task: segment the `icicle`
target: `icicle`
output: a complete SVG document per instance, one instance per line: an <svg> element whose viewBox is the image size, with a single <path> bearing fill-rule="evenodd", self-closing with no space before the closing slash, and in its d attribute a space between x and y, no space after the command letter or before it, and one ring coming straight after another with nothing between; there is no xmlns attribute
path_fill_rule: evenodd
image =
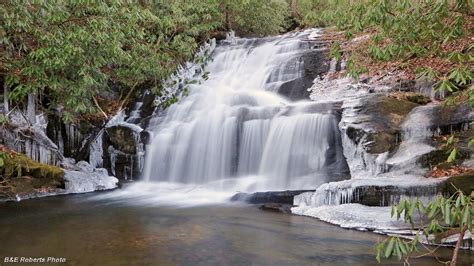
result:
<svg viewBox="0 0 474 266"><path fill-rule="evenodd" d="M3 109L5 110L3 110L5 114L9 113L9 88L5 82L4 87L4 92L3 97L4 95L3 103L4 103L3 105Z"/></svg>
<svg viewBox="0 0 474 266"><path fill-rule="evenodd" d="M94 167L102 167L103 165L103 134L104 130L101 130L90 144L89 159L90 164Z"/></svg>
<svg viewBox="0 0 474 266"><path fill-rule="evenodd" d="M36 124L36 95L35 93L32 93L28 94L28 99L27 112L27 116L29 120L32 125Z"/></svg>

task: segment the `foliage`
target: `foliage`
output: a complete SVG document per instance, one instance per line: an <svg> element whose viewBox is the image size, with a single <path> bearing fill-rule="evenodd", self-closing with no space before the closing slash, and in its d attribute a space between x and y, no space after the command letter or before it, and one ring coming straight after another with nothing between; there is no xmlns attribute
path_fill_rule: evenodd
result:
<svg viewBox="0 0 474 266"><path fill-rule="evenodd" d="M403 240L397 236L392 236L379 243L376 245L377 259L380 263L381 258L388 258L395 256L400 260L403 258L407 263L413 252L418 251L417 245L422 244L420 239L424 239L431 244L439 244L441 240L452 235L461 234L458 238L457 248L454 251L453 258L456 258L460 242L463 238L464 234L467 230L472 231L474 223L474 200L473 195L465 195L461 190L447 198L440 196L425 206L419 199L413 200L402 199L399 204L392 207L392 217L396 216L397 220L403 217L404 221L410 223L415 230L414 220L416 214L427 217L430 221L427 225L421 224L419 232L413 240ZM435 252L424 245L422 246L429 251L426 255L435 253Z"/></svg>
<svg viewBox="0 0 474 266"><path fill-rule="evenodd" d="M365 72L366 72L366 68L362 66L359 66L356 61L353 57L349 57L346 63L346 75L352 77L354 80L359 81L360 77L361 74Z"/></svg>
<svg viewBox="0 0 474 266"><path fill-rule="evenodd" d="M228 30L235 30L241 34L247 34L261 36L272 34L277 34L283 32L287 26L287 18L289 15L289 7L286 1L282 0L271 0L267 1L255 0L223 0L221 6L224 20Z"/></svg>
<svg viewBox="0 0 474 266"><path fill-rule="evenodd" d="M0 168L4 168L3 167L5 163L6 158L7 160L7 153L3 152L0 152Z"/></svg>
<svg viewBox="0 0 474 266"><path fill-rule="evenodd" d="M337 40L336 43L335 41L331 47L329 55L331 58L335 58L336 60L340 60L342 56L342 53L340 44Z"/></svg>
<svg viewBox="0 0 474 266"><path fill-rule="evenodd" d="M438 56L442 46L451 41L464 36L466 33L464 27L466 22L464 14L471 13L474 9L473 2L469 0L458 0L454 1L440 0L360 0L356 1L350 0L301 0L297 2L302 17L301 24L309 26L334 26L339 30L344 30L346 39L352 38L355 33L370 32L371 38L366 51L371 58L376 61L406 60L417 57ZM462 68L463 72L454 71L450 77L442 80L438 85L441 89L456 90L455 85L451 80L453 79L462 83L468 83L466 78L469 74L466 68ZM452 57L467 57L467 53L459 51Z"/></svg>
<svg viewBox="0 0 474 266"><path fill-rule="evenodd" d="M126 1L109 1L37 0L33 1L11 0L3 3L0 7L0 14L3 19L0 28L0 44L3 48L0 64L0 70L11 90L10 99L17 103L23 101L26 95L33 93L45 97L51 103L51 107L63 107L65 111L64 118L72 118L78 114L97 112L98 106L94 106L96 96L105 94L111 83L122 90L122 95L130 95L139 84L152 84L158 93L163 80L176 70L178 66L192 57L200 42L208 39L213 32L224 28L225 20L224 11L229 12L234 24L243 32L261 35L277 33L284 28L286 1L273 1L243 0L239 1L217 0Z"/></svg>
<svg viewBox="0 0 474 266"><path fill-rule="evenodd" d="M448 139L446 143L447 148L448 146L448 151L449 155L447 159L447 162L450 163L454 162L456 159L457 150L456 148L456 144L459 140L453 135L451 135Z"/></svg>
<svg viewBox="0 0 474 266"><path fill-rule="evenodd" d="M6 114L0 114L0 126L2 126L6 124L7 124L8 120L6 116L4 115Z"/></svg>

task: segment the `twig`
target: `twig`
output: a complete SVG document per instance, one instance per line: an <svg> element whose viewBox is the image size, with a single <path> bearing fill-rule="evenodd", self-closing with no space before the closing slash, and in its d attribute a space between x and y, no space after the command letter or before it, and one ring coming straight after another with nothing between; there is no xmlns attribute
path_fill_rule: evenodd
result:
<svg viewBox="0 0 474 266"><path fill-rule="evenodd" d="M138 84L138 82L136 82L132 87L124 99L121 103L118 108L118 110L121 110L123 106L128 100L131 96L135 90Z"/></svg>
<svg viewBox="0 0 474 266"><path fill-rule="evenodd" d="M92 97L94 103L96 106L106 119L108 119L108 116L103 110L98 103L98 102L95 96Z"/></svg>

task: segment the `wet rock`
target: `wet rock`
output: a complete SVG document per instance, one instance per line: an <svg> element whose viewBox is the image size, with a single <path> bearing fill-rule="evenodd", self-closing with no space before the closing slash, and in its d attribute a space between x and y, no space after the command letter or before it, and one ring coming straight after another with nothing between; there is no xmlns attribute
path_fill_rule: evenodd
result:
<svg viewBox="0 0 474 266"><path fill-rule="evenodd" d="M112 176L109 176L106 169L99 168L95 168L90 165L84 161L76 163L76 167L80 169L79 171L65 170L64 178L65 180L65 193L82 193L96 191L113 189L117 187L118 179Z"/></svg>
<svg viewBox="0 0 474 266"><path fill-rule="evenodd" d="M424 168L432 168L435 166L443 168L443 167L447 168L451 167L454 163L458 163L470 158L471 153L472 155L472 150L458 147L457 149L456 160L458 162L448 163L446 161L450 152L451 151L445 148L442 148L435 150L423 155L418 159L417 163Z"/></svg>
<svg viewBox="0 0 474 266"><path fill-rule="evenodd" d="M303 61L303 76L294 80L285 83L280 86L278 93L292 100L296 100L309 99L310 93L308 90L313 84L314 79L318 76L327 73L329 70L329 61L326 56L326 52L319 50L303 54L298 60Z"/></svg>
<svg viewBox="0 0 474 266"><path fill-rule="evenodd" d="M417 104L404 100L395 99L384 95L372 95L360 100L357 106L351 106L355 112L353 122L347 126L346 131L347 136L357 145L362 141L365 149L368 153L377 154L394 150L400 137L400 125L406 116Z"/></svg>
<svg viewBox="0 0 474 266"><path fill-rule="evenodd" d="M106 134L104 134L103 149L105 151L103 155L103 166L109 170L109 173L115 176L121 180L128 180L137 178L140 176L143 169L144 151L144 144L150 140L150 133L133 124L121 122L116 125L106 128Z"/></svg>
<svg viewBox="0 0 474 266"><path fill-rule="evenodd" d="M395 203L398 203L400 199L405 198L426 197L433 196L439 193L443 193L446 191L446 187L442 185L432 187L420 186L415 186L401 189L395 185L391 186L363 186L359 187L354 191L354 195L352 203L357 203L368 206L389 206Z"/></svg>
<svg viewBox="0 0 474 266"><path fill-rule="evenodd" d="M147 128L150 117L153 115L156 107L155 102L156 95L149 90L153 85L143 84L138 88L138 95L136 96L134 101L130 103L127 109L128 113L126 120L127 122L139 125L143 128Z"/></svg>
<svg viewBox="0 0 474 266"><path fill-rule="evenodd" d="M106 153L104 151L104 157L103 166L108 170L110 174L115 176L121 180L136 180L140 178L143 169L144 157L144 153L139 154L135 153L125 153L119 150L116 150L113 146L109 146Z"/></svg>
<svg viewBox="0 0 474 266"><path fill-rule="evenodd" d="M285 83L279 88L278 93L292 100L296 100L309 99L310 93L310 92L306 89L311 87L313 83L313 79L305 77L301 78L299 78Z"/></svg>
<svg viewBox="0 0 474 266"><path fill-rule="evenodd" d="M141 130L140 131L135 128L130 127L122 125L113 126L106 129L107 137L107 141L111 143L114 148L123 152L132 154L136 152L137 138L139 138Z"/></svg>
<svg viewBox="0 0 474 266"><path fill-rule="evenodd" d="M152 133L150 131L144 130L140 132L140 141L144 144L149 144L151 140L152 136Z"/></svg>
<svg viewBox="0 0 474 266"><path fill-rule="evenodd" d="M407 100L414 103L422 105L424 105L430 102L431 101L430 98L424 95L420 94L410 94L408 95L407 96Z"/></svg>
<svg viewBox="0 0 474 266"><path fill-rule="evenodd" d="M471 195L471 194L474 190L474 171L470 171L470 172L465 173L455 176L450 177L446 182L446 188L449 193L454 193L459 189L467 195Z"/></svg>
<svg viewBox="0 0 474 266"><path fill-rule="evenodd" d="M448 106L440 105L431 113L432 121L432 130L436 130L439 134L443 135L447 134L451 134L456 131L465 130L470 127L469 123L474 121L474 110L467 105L462 105Z"/></svg>
<svg viewBox="0 0 474 266"><path fill-rule="evenodd" d="M258 207L260 210L276 212L281 212L287 214L291 214L291 207L294 205L288 204L269 203L265 203L267 204L263 204Z"/></svg>
<svg viewBox="0 0 474 266"><path fill-rule="evenodd" d="M392 89L394 90L403 91L413 91L414 88L416 84L416 81L414 80L406 79L402 79L395 83Z"/></svg>
<svg viewBox="0 0 474 266"><path fill-rule="evenodd" d="M242 201L253 204L264 204L268 203L281 204L285 204L292 205L294 196L298 195L305 192L314 192L314 190L297 190L295 191L275 191L267 192L245 193L238 193L231 197L231 201Z"/></svg>

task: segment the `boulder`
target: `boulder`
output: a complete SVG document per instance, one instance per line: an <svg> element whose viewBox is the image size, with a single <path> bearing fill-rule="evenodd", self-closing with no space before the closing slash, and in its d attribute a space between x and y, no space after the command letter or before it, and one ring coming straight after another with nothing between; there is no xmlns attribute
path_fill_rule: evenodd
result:
<svg viewBox="0 0 474 266"><path fill-rule="evenodd" d="M407 100L392 98L384 95L374 94L360 99L356 106L351 106L354 119L351 123L347 125L346 132L347 135L356 145L363 141L363 146L368 153L377 154L389 151L393 151L397 145L400 138L400 126L404 119L411 110L418 105Z"/></svg>
<svg viewBox="0 0 474 266"><path fill-rule="evenodd" d="M116 188L118 183L118 179L112 176L109 176L106 170L102 168L95 168L91 166L91 165L84 161L81 161L76 164L76 166L80 171L65 170L65 189L64 193L83 193L103 190L107 190Z"/></svg>
<svg viewBox="0 0 474 266"><path fill-rule="evenodd" d="M127 180L139 178L143 169L144 151L145 144L149 142L151 138L151 133L142 129L138 126L124 122L113 126L106 128L106 134L104 134L103 149L103 166L109 170L109 173L115 176L121 180Z"/></svg>
<svg viewBox="0 0 474 266"><path fill-rule="evenodd" d="M432 111L431 115L432 121L432 130L438 131L438 134L444 135L445 134L450 134L456 131L464 130L470 127L469 123L474 121L474 110L466 104L460 105L454 105L452 106L440 105Z"/></svg>
<svg viewBox="0 0 474 266"><path fill-rule="evenodd" d="M117 150L127 153L132 154L136 153L137 146L140 142L141 133L142 129L137 127L137 128L129 126L121 125L118 125L106 128L106 138L109 143Z"/></svg>
<svg viewBox="0 0 474 266"><path fill-rule="evenodd" d="M292 205L294 196L298 195L305 192L314 192L314 190L297 190L295 191L273 191L267 192L245 193L238 193L231 197L231 201L242 201L253 204L265 204L269 203L280 204L287 204Z"/></svg>
<svg viewBox="0 0 474 266"><path fill-rule="evenodd" d="M327 73L329 70L329 62L326 55L327 53L322 50L315 50L311 52L306 53L296 60L303 62L303 73L302 77L283 83L278 90L278 93L292 100L296 100L309 99L310 93L308 89L312 87L314 79L318 76Z"/></svg>
<svg viewBox="0 0 474 266"><path fill-rule="evenodd" d="M471 195L471 194L474 190L474 170L469 172L468 172L455 176L450 177L446 182L446 190L450 193L454 193L459 189L467 195Z"/></svg>

